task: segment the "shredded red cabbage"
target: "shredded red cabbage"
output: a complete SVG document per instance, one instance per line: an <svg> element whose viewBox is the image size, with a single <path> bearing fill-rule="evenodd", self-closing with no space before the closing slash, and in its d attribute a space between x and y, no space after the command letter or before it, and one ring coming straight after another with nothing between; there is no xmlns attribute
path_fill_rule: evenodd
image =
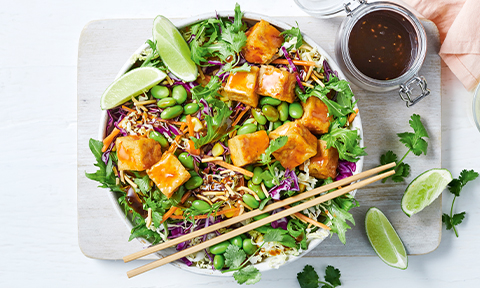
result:
<svg viewBox="0 0 480 288"><path fill-rule="evenodd" d="M280 184L272 188L269 192L270 196L275 200L280 200L280 192L285 191L299 191L298 177L296 175L294 171L295 170L292 170L286 169L284 178L280 183Z"/></svg>
<svg viewBox="0 0 480 288"><path fill-rule="evenodd" d="M223 68L224 64L222 62L218 61L208 60L207 63L215 66L222 66Z"/></svg>
<svg viewBox="0 0 480 288"><path fill-rule="evenodd" d="M179 259L186 264L188 266L194 265L193 264L193 263L185 257Z"/></svg>
<svg viewBox="0 0 480 288"><path fill-rule="evenodd" d="M337 170L339 174L337 176L335 179L336 181L352 176L354 171L356 170L356 163L343 160L340 160L338 164Z"/></svg>
<svg viewBox="0 0 480 288"><path fill-rule="evenodd" d="M203 97L199 102L203 105L202 112L207 115L211 116L212 114L211 108L209 106L207 102Z"/></svg>
<svg viewBox="0 0 480 288"><path fill-rule="evenodd" d="M288 222L287 218L284 217L272 222L271 223L272 228L282 228L283 230L287 230L287 226Z"/></svg>
<svg viewBox="0 0 480 288"><path fill-rule="evenodd" d="M285 57L287 60L292 71L295 75L297 83L302 91L305 92L305 89L298 74L298 69L297 71L296 67L293 62L290 58L286 49L283 45L281 48Z"/></svg>

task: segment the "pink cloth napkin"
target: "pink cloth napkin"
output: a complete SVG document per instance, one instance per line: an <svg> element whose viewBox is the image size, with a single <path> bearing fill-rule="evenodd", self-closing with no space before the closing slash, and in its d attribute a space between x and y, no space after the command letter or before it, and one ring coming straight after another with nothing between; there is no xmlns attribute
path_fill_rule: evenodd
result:
<svg viewBox="0 0 480 288"><path fill-rule="evenodd" d="M439 29L442 45L439 54L448 66L468 90L474 89L478 84L480 80L480 0L402 0L414 8L425 17L435 23Z"/></svg>

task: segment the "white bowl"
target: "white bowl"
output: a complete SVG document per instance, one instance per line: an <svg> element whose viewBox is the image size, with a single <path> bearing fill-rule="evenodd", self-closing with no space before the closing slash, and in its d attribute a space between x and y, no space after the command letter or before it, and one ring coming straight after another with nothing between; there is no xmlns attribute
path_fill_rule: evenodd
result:
<svg viewBox="0 0 480 288"><path fill-rule="evenodd" d="M254 13L246 12L243 17L243 20L254 23L262 19L282 30L292 29L290 25L267 16ZM181 269L196 273L205 275L224 276L231 276L233 272L223 273L216 270L208 269L203 269L193 266L188 266L180 261L171 262L171 264ZM340 79L346 79L338 66L330 55L309 37L306 35L302 34L305 42L314 47L316 47L320 54L325 57L333 70L338 72ZM213 12L181 20L176 22L176 26L181 29L203 20L216 17L216 14ZM133 227L130 219L126 218L123 210L118 203L118 198L116 193L110 192L110 196L112 203L120 217L125 223L130 231ZM292 262L300 258L320 244L324 239L315 239L310 242L307 250L302 252L299 256L290 256L284 265ZM359 113L352 123L351 128L358 129L361 136L360 147L363 147L363 132L361 120ZM107 120L107 112L103 111L100 122L99 139L104 139ZM254 266L260 271L265 271L273 269L268 264L271 258L267 258L266 260ZM173 248L169 248L156 253L160 258L178 252ZM119 77L129 70L132 65L128 59L115 78ZM360 158L356 165L356 170L354 174L361 173L363 166L363 157ZM234 16L234 11L217 12L219 17L227 17ZM133 53L137 54L149 46L145 43ZM151 244L144 239L137 238L146 247Z"/></svg>

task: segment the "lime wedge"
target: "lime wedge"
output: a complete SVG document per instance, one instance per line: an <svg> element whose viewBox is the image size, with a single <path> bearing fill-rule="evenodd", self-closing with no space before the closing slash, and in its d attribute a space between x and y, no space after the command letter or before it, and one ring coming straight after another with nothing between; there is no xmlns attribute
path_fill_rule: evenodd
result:
<svg viewBox="0 0 480 288"><path fill-rule="evenodd" d="M160 15L155 18L153 26L153 37L158 52L162 60L169 70L176 76L184 81L189 82L196 80L198 73L196 65L191 58L190 48L178 30L168 19Z"/></svg>
<svg viewBox="0 0 480 288"><path fill-rule="evenodd" d="M118 78L106 89L101 98L101 110L110 109L124 103L133 97L139 95L145 91L147 91L165 79L166 75L164 72L156 68L150 67L143 67L134 69Z"/></svg>
<svg viewBox="0 0 480 288"><path fill-rule="evenodd" d="M423 173L413 180L407 187L402 200L402 209L406 215L410 217L412 215L419 212L432 203L442 192L453 179L451 173L446 169L432 169Z"/></svg>
<svg viewBox="0 0 480 288"><path fill-rule="evenodd" d="M383 261L390 266L404 270L408 265L408 259L404 245L393 227L384 214L376 207L372 207L366 212L365 225L366 233L370 243L376 253L380 258Z"/></svg>

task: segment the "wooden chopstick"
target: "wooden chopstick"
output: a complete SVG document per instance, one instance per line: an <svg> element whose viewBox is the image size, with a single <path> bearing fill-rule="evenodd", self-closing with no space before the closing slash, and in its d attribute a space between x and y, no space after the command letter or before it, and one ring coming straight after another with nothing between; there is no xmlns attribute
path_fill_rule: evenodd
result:
<svg viewBox="0 0 480 288"><path fill-rule="evenodd" d="M349 192L362 187L392 175L396 172L392 169L391 171L378 175L372 177L362 181L352 184L340 189L323 195L308 201L284 210L262 219L236 229L196 245L147 264L127 272L127 276L130 278L164 265L219 243L252 230L279 219L301 211L308 208L343 195ZM210 233L205 231L209 228L205 228L203 233ZM322 188L321 186L319 188L311 190L312 191ZM260 211L257 209L251 212ZM259 212L264 213L264 211Z"/></svg>
<svg viewBox="0 0 480 288"><path fill-rule="evenodd" d="M157 245L147 248L124 257L123 259L125 263L140 258L186 241L212 232L224 227L227 227L237 223L274 210L297 202L311 197L321 193L338 187L343 186L366 177L368 177L395 166L396 164L393 162L388 164L371 169L343 179L297 195L275 203L268 205L262 210L256 209L238 216L227 219L203 229L198 230Z"/></svg>

